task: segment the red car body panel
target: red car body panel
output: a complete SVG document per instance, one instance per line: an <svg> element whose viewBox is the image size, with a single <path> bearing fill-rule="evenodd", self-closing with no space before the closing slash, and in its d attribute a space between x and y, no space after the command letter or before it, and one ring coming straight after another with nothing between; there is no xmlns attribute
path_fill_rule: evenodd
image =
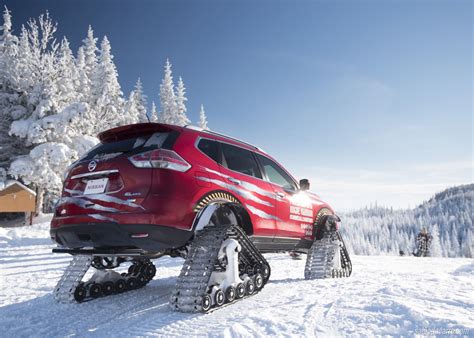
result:
<svg viewBox="0 0 474 338"><path fill-rule="evenodd" d="M197 212L197 206L204 202L205 196L220 196L224 193L243 206L250 217L253 238L259 237L271 241L281 238L312 241L314 237L313 225L317 214L323 208L332 209L315 195L305 191L289 190L269 181L257 155L261 155L274 162L288 175L297 187L296 180L276 161L261 150L246 143L212 132L153 123L124 126L106 131L98 135L103 145L108 146L131 140L136 144L129 145L131 152L105 153L91 159L86 156L72 165L65 180L62 195L57 205L51 225L52 238L62 245L68 247L79 245L68 241L65 236L61 239L57 234L71 226L79 227L86 224L91 229L100 228L104 224L127 225L126 233L133 237L133 224L170 228L192 232ZM129 159L139 144L155 133L170 133L166 138L175 138L169 150L184 159L191 167L184 172L165 168L136 167ZM222 148L229 148L228 144L251 152L261 172L261 178L227 168ZM199 149L197 145L203 139L218 142L220 161L216 161ZM89 181L98 177L106 178L105 192L89 194L84 194L84 190ZM135 240L132 246L141 246ZM92 239L91 246L98 245ZM82 236L77 230L74 235ZM161 240L166 243L166 237ZM149 141L145 142L145 149Z"/></svg>

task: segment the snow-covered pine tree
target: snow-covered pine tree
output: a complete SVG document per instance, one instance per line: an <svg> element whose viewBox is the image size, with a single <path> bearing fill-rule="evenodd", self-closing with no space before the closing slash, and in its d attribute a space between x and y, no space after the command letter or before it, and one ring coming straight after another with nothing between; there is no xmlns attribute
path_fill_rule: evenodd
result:
<svg viewBox="0 0 474 338"><path fill-rule="evenodd" d="M91 82L87 75L84 48L82 45L78 50L76 60L77 82L78 96L82 102L87 103L90 101L89 96L91 87L90 89Z"/></svg>
<svg viewBox="0 0 474 338"><path fill-rule="evenodd" d="M464 241L462 244L462 253L464 257L473 258L474 254L474 240L472 235L471 228L467 228L465 232Z"/></svg>
<svg viewBox="0 0 474 338"><path fill-rule="evenodd" d="M31 90L28 94L28 104L35 107L31 115L34 121L57 112L60 108L58 88L56 79L59 77L59 71L56 66L59 45L55 40L54 35L57 29L57 24L52 21L47 11L46 13L39 16L38 21L31 19L28 22L28 28L27 32L29 41L30 57L30 67L31 72L30 76L34 82ZM29 133L28 140L32 143L44 142L47 138L42 134L41 127L33 124L32 127L38 129L38 133Z"/></svg>
<svg viewBox="0 0 474 338"><path fill-rule="evenodd" d="M92 84L95 79L95 74L97 70L98 63L98 59L97 55L98 51L97 43L98 39L94 35L93 29L90 25L88 28L87 37L83 40L83 44L80 48L78 54L78 63L79 71L83 71L84 75L82 79L83 90L85 94L85 98L89 98L87 103L92 106L94 98L91 93L92 88Z"/></svg>
<svg viewBox="0 0 474 338"><path fill-rule="evenodd" d="M23 24L18 40L18 46L13 61L10 63L8 72L9 76L9 86L18 92L29 93L32 89L35 77L31 75L32 71L32 57L28 34L26 27Z"/></svg>
<svg viewBox="0 0 474 338"><path fill-rule="evenodd" d="M18 44L11 44L10 53L7 63L7 74L6 83L8 87L18 93L24 93L26 98L27 93L31 92L34 81L34 76L31 76L32 70L32 58L27 30L23 24L19 37L17 40Z"/></svg>
<svg viewBox="0 0 474 338"><path fill-rule="evenodd" d="M449 236L449 232L445 229L441 237L442 238L441 242L442 248L444 255L444 257L451 257L452 248L451 245L451 241Z"/></svg>
<svg viewBox="0 0 474 338"><path fill-rule="evenodd" d="M3 24L1 27L2 33L0 37L0 79L2 86L3 92L6 92L7 86L9 85L11 68L17 56L18 39L12 32L12 22L11 13L5 5L3 16Z"/></svg>
<svg viewBox="0 0 474 338"><path fill-rule="evenodd" d="M97 125L98 120L96 106L97 97L93 94L94 86L98 87L96 73L98 69L98 57L97 55L99 51L97 45L98 40L94 35L93 28L89 25L86 38L82 39L82 45L79 47L76 60L77 80L78 91L77 92L78 102L81 102L83 110L78 116L76 116L70 126L73 129L86 135L96 135Z"/></svg>
<svg viewBox="0 0 474 338"><path fill-rule="evenodd" d="M430 256L435 257L440 257L442 256L442 252L440 240L439 229L437 224L435 224L431 230L432 240L431 246L430 249Z"/></svg>
<svg viewBox="0 0 474 338"><path fill-rule="evenodd" d="M142 83L140 78L138 78L134 90L134 94L137 112L138 120L138 122L143 123L148 122L149 120L147 116L147 96L144 94L143 89Z"/></svg>
<svg viewBox="0 0 474 338"><path fill-rule="evenodd" d="M17 90L20 79L18 64L19 59L18 54L18 39L12 32L12 19L10 11L5 7L3 14L3 24L0 28L1 29L0 44L0 168L3 168L2 173L8 169L11 162L16 156L27 152L22 141L9 135L10 126L14 119L13 116L21 116L27 111L21 104L21 92Z"/></svg>
<svg viewBox="0 0 474 338"><path fill-rule="evenodd" d="M78 100L77 94L80 90L79 76L76 64L76 61L70 48L69 43L66 37L64 37L60 44L57 63L58 75L57 85L58 87L58 99L60 102L60 108L64 107Z"/></svg>
<svg viewBox="0 0 474 338"><path fill-rule="evenodd" d="M201 104L199 116L199 125L202 129L206 130L210 129L208 127L208 123L203 104Z"/></svg>
<svg viewBox="0 0 474 338"><path fill-rule="evenodd" d="M153 122L161 122L160 120L160 116L158 114L155 102L153 101L152 103L150 115L150 121Z"/></svg>
<svg viewBox="0 0 474 338"><path fill-rule="evenodd" d="M456 257L459 253L461 248L459 242L457 228L454 223L453 225L452 223L452 229L450 233L451 239L451 250L450 257Z"/></svg>
<svg viewBox="0 0 474 338"><path fill-rule="evenodd" d="M174 124L181 126L184 126L190 124L191 122L187 116L186 115L187 108L186 107L185 102L187 101L186 94L186 90L184 84L184 83L181 77L179 77L179 78L176 90L176 106L175 119Z"/></svg>
<svg viewBox="0 0 474 338"><path fill-rule="evenodd" d="M57 52L59 45L55 42L54 37L56 26L52 21L47 12L46 16L41 14L38 20L30 19L28 23L28 29L23 27L19 42L18 57L19 66L17 67L19 78L17 83L18 89L22 94L23 110L17 110L10 128L10 135L25 139L25 145L30 146L47 141L50 132L44 129L41 122L42 118L56 113L60 108L60 101L57 82L59 75L57 64Z"/></svg>
<svg viewBox="0 0 474 338"><path fill-rule="evenodd" d="M123 124L126 119L124 116L124 105L123 94L118 79L118 75L116 67L113 61L113 57L109 40L104 36L101 45L99 61L92 85L93 107L90 108L95 110L94 128L93 133L96 134L104 130Z"/></svg>
<svg viewBox="0 0 474 338"><path fill-rule="evenodd" d="M97 71L98 61L97 54L98 50L97 45L97 38L94 37L93 28L89 26L86 38L83 40L83 44L79 47L76 60L77 82L77 100L83 104L84 110L82 113L75 117L70 127L86 135L95 135L97 117L96 116L97 113L95 109L95 99L92 94L92 86L95 79L95 72Z"/></svg>
<svg viewBox="0 0 474 338"><path fill-rule="evenodd" d="M138 123L140 120L140 115L138 97L136 94L135 90L132 90L129 95L129 97L125 104L125 107L122 122L121 124L125 125L126 124L131 124Z"/></svg>
<svg viewBox="0 0 474 338"><path fill-rule="evenodd" d="M172 72L172 66L168 58L165 63L164 72L164 76L161 83L160 88L161 119L160 122L170 124L176 124L176 120L175 118L177 109L176 102L176 98L174 90L174 86Z"/></svg>

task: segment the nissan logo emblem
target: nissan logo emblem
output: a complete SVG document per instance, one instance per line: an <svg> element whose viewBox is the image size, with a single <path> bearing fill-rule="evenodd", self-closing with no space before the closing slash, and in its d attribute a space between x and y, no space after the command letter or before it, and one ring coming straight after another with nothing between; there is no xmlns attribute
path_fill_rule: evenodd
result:
<svg viewBox="0 0 474 338"><path fill-rule="evenodd" d="M94 171L95 170L97 166L97 162L96 161L93 161L89 162L88 166L88 170L90 171Z"/></svg>

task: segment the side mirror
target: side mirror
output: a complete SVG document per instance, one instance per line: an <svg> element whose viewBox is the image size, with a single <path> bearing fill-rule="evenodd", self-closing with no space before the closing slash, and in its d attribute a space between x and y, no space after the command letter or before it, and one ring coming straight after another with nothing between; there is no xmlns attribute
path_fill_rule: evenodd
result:
<svg viewBox="0 0 474 338"><path fill-rule="evenodd" d="M310 183L308 179L302 179L299 181L300 191L306 191L310 189Z"/></svg>

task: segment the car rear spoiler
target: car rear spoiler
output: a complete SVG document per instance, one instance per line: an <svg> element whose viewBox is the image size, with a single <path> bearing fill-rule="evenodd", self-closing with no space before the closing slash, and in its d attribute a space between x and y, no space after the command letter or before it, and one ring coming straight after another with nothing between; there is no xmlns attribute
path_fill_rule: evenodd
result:
<svg viewBox="0 0 474 338"><path fill-rule="evenodd" d="M159 123L140 123L138 124L134 124L122 126L111 129L101 132L98 136L99 140L103 143L107 143L119 140L140 136L154 133L155 132L180 131L184 128L178 126Z"/></svg>

